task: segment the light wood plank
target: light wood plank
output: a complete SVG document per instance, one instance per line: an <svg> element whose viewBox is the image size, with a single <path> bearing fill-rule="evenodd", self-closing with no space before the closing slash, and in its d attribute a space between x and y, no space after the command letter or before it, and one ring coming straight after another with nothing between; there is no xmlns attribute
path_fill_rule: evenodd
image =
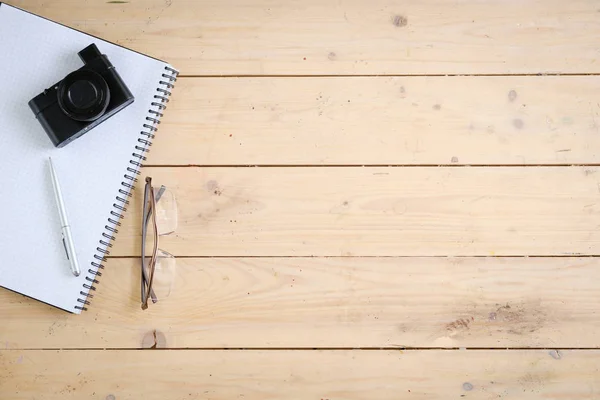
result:
<svg viewBox="0 0 600 400"><path fill-rule="evenodd" d="M144 312L139 307L139 261L132 259L113 259L109 261L89 310L81 315L70 315L8 291L0 291L0 315L4 316L0 329L0 347L12 349L63 348L252 348L411 347L565 347L578 348L599 346L600 327L599 310L600 260L595 258L333 258L259 259L179 259L172 294Z"/></svg>
<svg viewBox="0 0 600 400"><path fill-rule="evenodd" d="M148 161L149 164L244 165L269 164L538 164L600 163L599 104L595 95L600 91L600 81L594 76L498 77L464 77L291 78L197 78L181 79L170 102Z"/></svg>
<svg viewBox="0 0 600 400"><path fill-rule="evenodd" d="M88 398L105 400L138 399L265 399L386 399L411 398L432 399L465 398L484 399L499 398L516 399L595 399L600 386L600 354L596 351L408 351L168 351L5 351L0 351L0 397L15 400L36 398L42 400L73 398Z"/></svg>
<svg viewBox="0 0 600 400"><path fill-rule="evenodd" d="M153 175L155 184L167 184L176 194L179 210L179 224L176 233L162 238L161 247L177 256L435 256L460 255L549 255L598 254L600 237L597 220L599 188L599 167L551 167L537 168L515 167L487 168L445 167L383 168L146 168L142 175ZM139 255L141 190L136 190L129 215L124 222L111 255L134 256Z"/></svg>
<svg viewBox="0 0 600 400"><path fill-rule="evenodd" d="M567 72L599 73L597 38L600 34L600 26L597 22L598 3L593 0L562 1L554 0L503 1L499 2L429 0L416 2L341 0L335 3L316 0L294 1L147 0L140 1L70 0L13 0L14 4L62 23L171 62L185 74L217 75L228 74L334 74L486 74Z"/></svg>

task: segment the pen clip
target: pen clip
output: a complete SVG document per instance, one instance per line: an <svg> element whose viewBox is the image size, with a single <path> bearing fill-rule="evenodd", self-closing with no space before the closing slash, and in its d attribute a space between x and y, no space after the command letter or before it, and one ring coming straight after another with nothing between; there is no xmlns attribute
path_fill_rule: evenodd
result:
<svg viewBox="0 0 600 400"><path fill-rule="evenodd" d="M68 261L69 259L70 261L69 253L67 248L66 243L64 236L63 235L62 240L63 244Z"/></svg>

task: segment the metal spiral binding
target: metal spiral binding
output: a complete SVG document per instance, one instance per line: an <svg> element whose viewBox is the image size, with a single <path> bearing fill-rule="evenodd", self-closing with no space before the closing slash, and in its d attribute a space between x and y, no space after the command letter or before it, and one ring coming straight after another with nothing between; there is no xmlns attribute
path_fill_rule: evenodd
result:
<svg viewBox="0 0 600 400"><path fill-rule="evenodd" d="M107 220L107 224L100 240L94 256L95 261L91 262L91 268L87 270L86 282L82 287L88 291L80 291L81 298L76 299L79 304L73 307L78 310L86 311L93 295L89 293L96 290L96 285L100 282L96 279L103 274L99 271L105 268L103 264L110 253L108 249L112 247L111 241L115 240L114 235L118 233L117 227L121 226L120 220L127 208L131 194L140 172L139 170L142 166L154 138L158 125L168 102L177 77L178 71L165 65L165 70L160 81L150 108L141 132L131 159L124 175L124 180L120 184L124 187L119 189L118 194L115 198L115 202Z"/></svg>

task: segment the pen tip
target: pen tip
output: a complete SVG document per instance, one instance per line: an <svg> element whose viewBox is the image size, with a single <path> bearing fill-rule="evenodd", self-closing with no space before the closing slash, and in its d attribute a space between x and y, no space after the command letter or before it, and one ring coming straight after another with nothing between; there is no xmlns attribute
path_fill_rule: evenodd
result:
<svg viewBox="0 0 600 400"><path fill-rule="evenodd" d="M80 276L80 273L79 272L75 272L73 273L75 277L76 277Z"/></svg>

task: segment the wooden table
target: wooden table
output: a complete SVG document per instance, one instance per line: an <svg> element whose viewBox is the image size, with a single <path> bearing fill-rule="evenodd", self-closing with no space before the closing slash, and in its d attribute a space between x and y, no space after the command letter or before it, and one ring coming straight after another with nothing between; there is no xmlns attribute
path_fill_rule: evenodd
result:
<svg viewBox="0 0 600 400"><path fill-rule="evenodd" d="M140 190L117 241L90 310L80 316L70 315L9 292L0 290L0 399L305 399L498 398L593 399L600 393L600 261L600 98L600 5L594 0L463 1L186 0L110 1L98 0L12 0L14 5L167 61L182 72L144 173L175 189L181 220L177 232L161 241L164 248L178 257L175 287L171 297L143 312L139 309L137 248L139 243Z"/></svg>

